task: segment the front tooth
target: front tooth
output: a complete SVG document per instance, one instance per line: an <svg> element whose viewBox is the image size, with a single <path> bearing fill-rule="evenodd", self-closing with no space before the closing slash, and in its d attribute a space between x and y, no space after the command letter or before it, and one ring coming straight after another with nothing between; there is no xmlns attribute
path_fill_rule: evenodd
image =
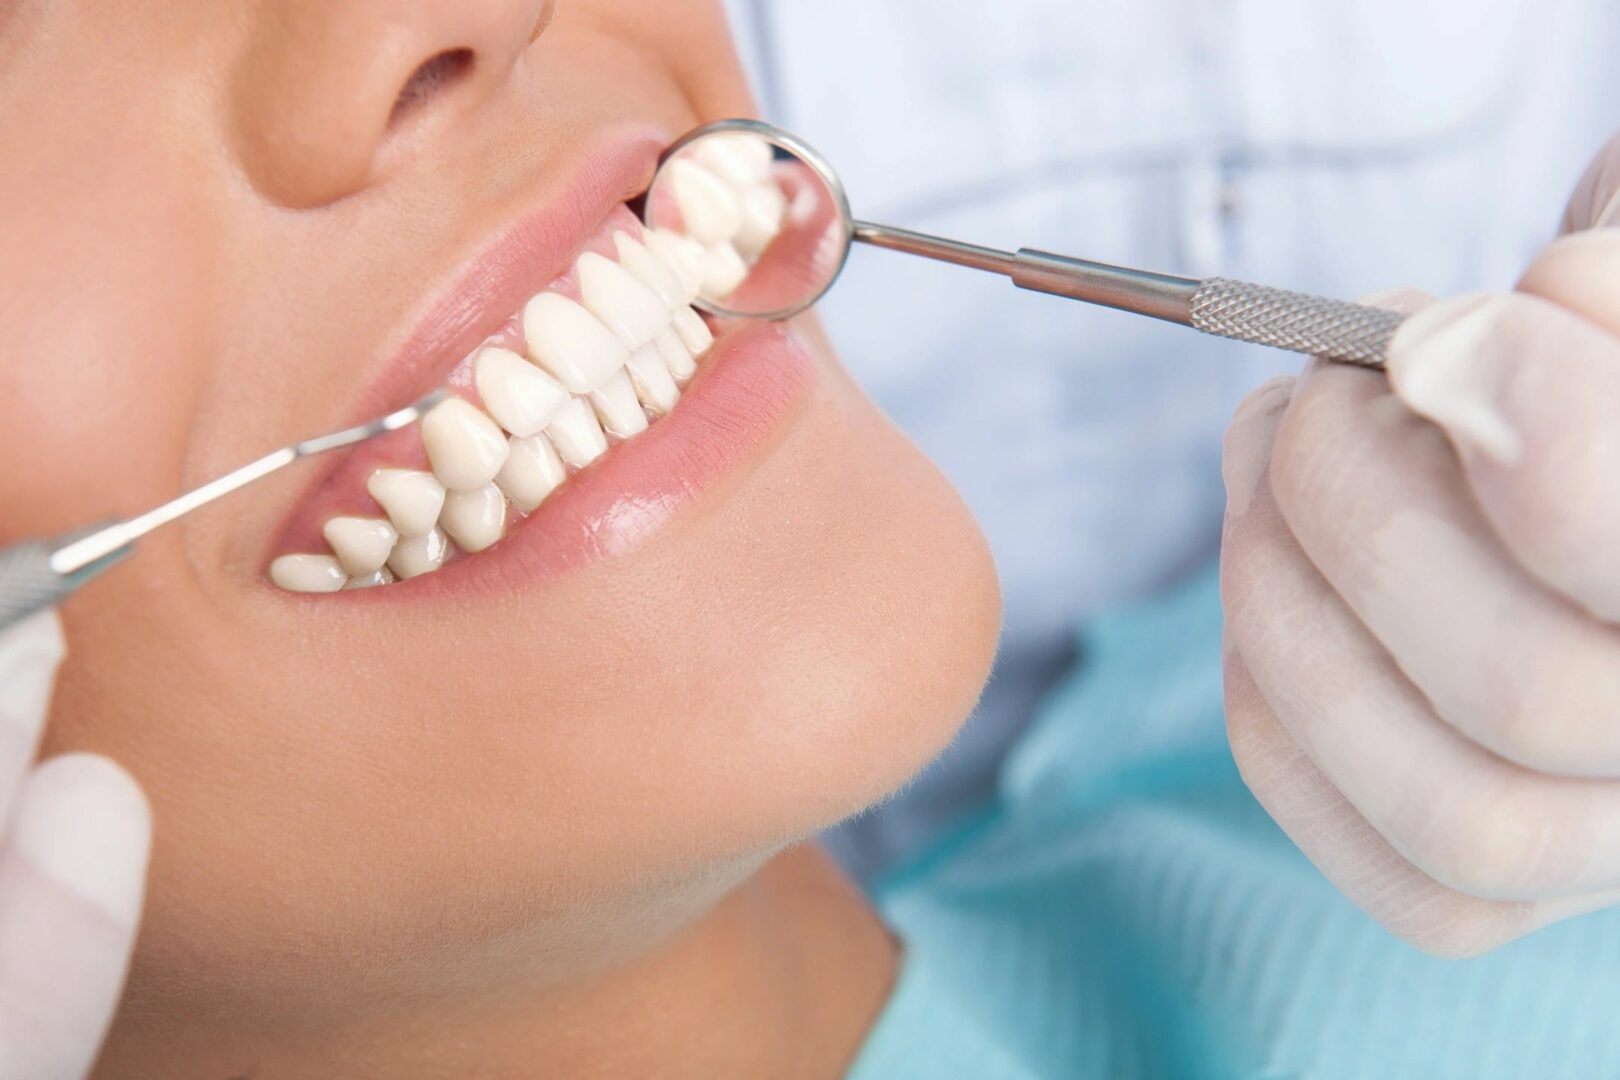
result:
<svg viewBox="0 0 1620 1080"><path fill-rule="evenodd" d="M664 362L674 380L679 384L685 384L696 372L695 360L675 331L671 330L661 335L655 341L660 357Z"/></svg>
<svg viewBox="0 0 1620 1080"><path fill-rule="evenodd" d="M705 297L718 300L728 296L738 288L748 275L748 266L731 242L723 242L708 247L705 258L705 276L703 291Z"/></svg>
<svg viewBox="0 0 1620 1080"><path fill-rule="evenodd" d="M680 211L685 233L706 246L728 240L740 229L742 222L740 202L735 191L707 169L690 160L682 158L671 163L670 173L676 205Z"/></svg>
<svg viewBox="0 0 1620 1080"><path fill-rule="evenodd" d="M368 588L391 584L395 581L394 575L385 567L365 576L351 578L344 588L350 590Z"/></svg>
<svg viewBox="0 0 1620 1080"><path fill-rule="evenodd" d="M646 430L648 421L627 371L621 371L591 395L591 401L606 430L621 438L627 438Z"/></svg>
<svg viewBox="0 0 1620 1080"><path fill-rule="evenodd" d="M555 293L541 293L529 302L522 315L529 357L556 378L573 394L585 394L597 388L623 366L629 353L616 335L580 304Z"/></svg>
<svg viewBox="0 0 1620 1080"><path fill-rule="evenodd" d="M363 577L376 572L384 566L394 545L399 539L398 531L386 520L371 518L342 516L329 519L323 526L323 534L346 573L353 577Z"/></svg>
<svg viewBox="0 0 1620 1080"><path fill-rule="evenodd" d="M647 234L646 242L650 250L674 270L681 281L685 302L689 302L698 295L701 289L706 267L704 246L689 237L665 230L653 230Z"/></svg>
<svg viewBox="0 0 1620 1080"><path fill-rule="evenodd" d="M340 591L347 582L347 576L336 558L324 555L304 554L292 554L277 558L270 566L269 574L273 583L284 590L305 593L328 593Z"/></svg>
<svg viewBox="0 0 1620 1080"><path fill-rule="evenodd" d="M420 423L423 442L434 474L451 491L476 489L492 481L504 462L507 451L506 437L487 415L463 399L453 397L436 406Z"/></svg>
<svg viewBox="0 0 1620 1080"><path fill-rule="evenodd" d="M690 300L681 281L673 267L646 247L621 230L613 236L620 265L652 289L671 311Z"/></svg>
<svg viewBox="0 0 1620 1080"><path fill-rule="evenodd" d="M504 532L506 511L505 499L500 489L492 483L476 490L451 492L448 496L441 519L443 529L460 548L471 553L483 551L501 538Z"/></svg>
<svg viewBox="0 0 1620 1080"><path fill-rule="evenodd" d="M434 527L424 535L400 540L389 557L388 568L400 579L409 579L438 570L444 563L449 552L449 543L444 531Z"/></svg>
<svg viewBox="0 0 1620 1080"><path fill-rule="evenodd" d="M642 404L660 414L668 414L679 400L680 392L662 355L660 342L667 336L680 353L683 364L690 363L690 359L671 331L666 331L664 335L633 353L627 364L627 369Z"/></svg>
<svg viewBox="0 0 1620 1080"><path fill-rule="evenodd" d="M524 512L534 511L566 478L566 470L555 449L542 433L526 437L512 439L509 456L496 482L512 503Z"/></svg>
<svg viewBox="0 0 1620 1080"><path fill-rule="evenodd" d="M672 308L650 287L618 263L594 252L586 252L577 262L582 301L585 307L613 332L630 351L639 348L670 324Z"/></svg>
<svg viewBox="0 0 1620 1080"><path fill-rule="evenodd" d="M744 189L764 179L769 173L773 157L771 146L765 139L749 133L738 132L707 137L699 144L694 155L713 172L739 189Z"/></svg>
<svg viewBox="0 0 1620 1080"><path fill-rule="evenodd" d="M693 357L701 356L712 345L713 335L704 321L695 310L688 307L677 310L674 314L673 325L682 342Z"/></svg>
<svg viewBox="0 0 1620 1080"><path fill-rule="evenodd" d="M424 535L436 524L445 499L445 486L430 472L404 469L380 469L372 473L367 483L367 490L387 514L400 536L408 538Z"/></svg>
<svg viewBox="0 0 1620 1080"><path fill-rule="evenodd" d="M764 252L779 233L786 208L786 197L774 183L765 183L749 189L743 196L743 226L732 243L745 258L756 258Z"/></svg>
<svg viewBox="0 0 1620 1080"><path fill-rule="evenodd" d="M523 357L507 349L491 347L482 350L477 357L475 375L476 386L485 406L500 425L513 435L522 437L534 434L548 425L568 399L568 391L556 380Z"/></svg>
<svg viewBox="0 0 1620 1080"><path fill-rule="evenodd" d="M573 398L545 433L564 460L578 469L587 466L608 449L606 438L594 412L586 399Z"/></svg>

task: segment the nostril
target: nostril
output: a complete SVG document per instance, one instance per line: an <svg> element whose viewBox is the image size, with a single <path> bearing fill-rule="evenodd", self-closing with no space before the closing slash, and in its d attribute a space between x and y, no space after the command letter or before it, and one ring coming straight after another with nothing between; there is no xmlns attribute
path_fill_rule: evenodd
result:
<svg viewBox="0 0 1620 1080"><path fill-rule="evenodd" d="M390 128L394 127L442 92L471 73L475 63L474 51L465 47L441 52L420 65L403 86L394 104L389 120Z"/></svg>

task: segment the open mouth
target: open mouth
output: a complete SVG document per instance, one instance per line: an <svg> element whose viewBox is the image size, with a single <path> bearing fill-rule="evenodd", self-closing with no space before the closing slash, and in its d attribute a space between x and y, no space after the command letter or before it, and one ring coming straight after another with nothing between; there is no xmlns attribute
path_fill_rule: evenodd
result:
<svg viewBox="0 0 1620 1080"><path fill-rule="evenodd" d="M295 518L267 572L274 585L293 593L329 593L391 584L433 573L493 549L608 458L680 408L682 394L710 353L715 333L691 305L695 297L726 292L743 261L733 238L751 255L769 244L778 217L742 212L746 196L762 181L770 160L740 154L698 178L706 215L692 214L704 237L646 230L623 204L615 208L581 247L571 267L523 304L452 369L444 383L452 394L412 428L377 441L337 468ZM736 222L735 237L712 237L716 215Z"/></svg>

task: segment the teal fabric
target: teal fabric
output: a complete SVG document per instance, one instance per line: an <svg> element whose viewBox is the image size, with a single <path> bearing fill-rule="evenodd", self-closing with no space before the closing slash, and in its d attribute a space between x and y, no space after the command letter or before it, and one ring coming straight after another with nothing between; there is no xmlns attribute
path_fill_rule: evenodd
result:
<svg viewBox="0 0 1620 1080"><path fill-rule="evenodd" d="M1397 941L1337 894L1270 821L1244 788L1226 747L1221 711L1219 594L1212 573L1158 603L1105 620L1083 637L1086 662L1048 705L1006 763L996 806L877 887L876 897L907 948L900 983L850 1075L855 1080L1088 1077L1263 1078L1587 1078L1620 1076L1620 912L1601 913L1554 927L1477 960L1433 959Z"/></svg>

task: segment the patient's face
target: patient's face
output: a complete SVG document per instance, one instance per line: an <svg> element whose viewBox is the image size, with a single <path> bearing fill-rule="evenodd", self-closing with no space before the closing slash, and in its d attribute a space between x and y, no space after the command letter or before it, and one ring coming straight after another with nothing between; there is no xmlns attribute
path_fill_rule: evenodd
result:
<svg viewBox="0 0 1620 1080"><path fill-rule="evenodd" d="M407 580L434 560L424 549L397 563L394 585L324 594L286 592L266 580L273 557L317 545L323 513L384 517L360 478L378 463L426 470L420 436L294 469L146 541L136 557L65 608L70 646L45 750L102 750L127 765L152 797L157 833L148 913L131 985L131 1009L171 994L193 1008L320 1006L454 978L475 987L517 976L564 980L657 938L780 848L889 792L947 742L981 688L998 622L996 587L978 534L947 485L851 384L809 322L783 329L723 328L671 414L578 472L490 548ZM660 140L750 106L717 2L474 0L453 4L388 0L24 0L0 5L0 337L4 347L0 496L7 540L144 508L293 439L338 427L456 378L451 369L566 269L647 179ZM479 464L477 433L457 432L455 454ZM462 502L461 535L478 532L475 492Z"/></svg>

